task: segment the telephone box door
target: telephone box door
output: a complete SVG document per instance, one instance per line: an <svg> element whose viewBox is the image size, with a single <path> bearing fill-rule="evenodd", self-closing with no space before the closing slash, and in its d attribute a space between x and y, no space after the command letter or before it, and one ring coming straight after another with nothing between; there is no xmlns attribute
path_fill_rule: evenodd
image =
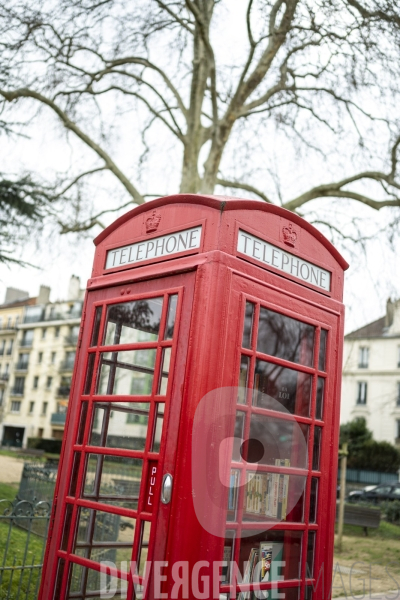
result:
<svg viewBox="0 0 400 600"><path fill-rule="evenodd" d="M50 550L46 558L48 574L56 573L44 581L42 597L47 600L68 600L100 597L100 590L133 598L133 584L143 584L146 561L163 560L168 529L168 521L174 474L177 437L195 273L186 274L90 292L87 301L85 334L79 351L63 451L62 469L58 477L57 501L54 516ZM149 593L136 588L137 597L147 597ZM100 573L100 562L109 566L105 573Z"/></svg>
<svg viewBox="0 0 400 600"><path fill-rule="evenodd" d="M232 436L230 473L227 485L225 540L217 558L237 564L246 584L239 598L256 583L264 590L277 586L287 600L307 600L323 597L330 590L330 575L333 558L333 514L336 508L337 437L339 412L338 390L340 359L336 354L340 346L338 320L342 309L338 303L323 298L324 307L316 304L316 294L309 294L310 299L302 299L273 285L262 284L234 274L230 307L230 323L238 322L237 344L228 344L224 385L237 387L234 426L228 434ZM222 578L221 594L232 592L233 575L226 566ZM320 518L330 527L319 529ZM257 597L269 598L267 591Z"/></svg>

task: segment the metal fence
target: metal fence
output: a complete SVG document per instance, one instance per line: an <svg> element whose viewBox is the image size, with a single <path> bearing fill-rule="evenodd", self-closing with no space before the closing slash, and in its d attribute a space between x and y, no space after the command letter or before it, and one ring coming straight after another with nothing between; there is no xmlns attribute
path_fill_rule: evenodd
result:
<svg viewBox="0 0 400 600"><path fill-rule="evenodd" d="M349 483L358 483L368 485L377 485L383 483L395 482L399 480L399 477L397 473L387 473L356 469L347 469L346 474L346 481ZM338 479L340 482L340 467L338 473Z"/></svg>
<svg viewBox="0 0 400 600"><path fill-rule="evenodd" d="M14 501L0 500L0 600L36 600L38 593L51 510L51 503L44 501L35 501L21 500L17 497Z"/></svg>
<svg viewBox="0 0 400 600"><path fill-rule="evenodd" d="M53 498L57 474L57 468L49 468L40 463L36 464L32 463L25 463L21 477L18 494L17 497L21 500L26 500L35 502L44 501L51 502Z"/></svg>

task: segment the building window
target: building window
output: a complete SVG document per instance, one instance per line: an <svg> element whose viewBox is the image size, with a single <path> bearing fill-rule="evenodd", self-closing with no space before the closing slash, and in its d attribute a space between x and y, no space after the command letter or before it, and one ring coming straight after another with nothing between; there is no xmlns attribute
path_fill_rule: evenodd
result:
<svg viewBox="0 0 400 600"><path fill-rule="evenodd" d="M400 368L400 346L398 346L397 351L397 367Z"/></svg>
<svg viewBox="0 0 400 600"><path fill-rule="evenodd" d="M56 327L55 330L55 338L58 338L60 335L60 327Z"/></svg>
<svg viewBox="0 0 400 600"><path fill-rule="evenodd" d="M398 382L397 385L397 393L396 402L396 406L400 407L400 382Z"/></svg>
<svg viewBox="0 0 400 600"><path fill-rule="evenodd" d="M20 411L21 406L21 402L19 401L12 401L11 403L11 407L10 412L15 413L19 413Z"/></svg>
<svg viewBox="0 0 400 600"><path fill-rule="evenodd" d="M5 374L8 374L9 372L9 363L6 363L5 366L5 371L4 369Z"/></svg>
<svg viewBox="0 0 400 600"><path fill-rule="evenodd" d="M5 349L5 345L6 343L4 339L3 339L0 344L0 355L4 355Z"/></svg>
<svg viewBox="0 0 400 600"><path fill-rule="evenodd" d="M52 352L51 355L51 363L54 364L56 359L56 352Z"/></svg>
<svg viewBox="0 0 400 600"><path fill-rule="evenodd" d="M4 388L0 388L0 406L4 405L3 404L4 394L5 391Z"/></svg>
<svg viewBox="0 0 400 600"><path fill-rule="evenodd" d="M12 354L13 344L13 340L11 340L13 339L9 340L9 344L7 350L7 355L11 355Z"/></svg>
<svg viewBox="0 0 400 600"><path fill-rule="evenodd" d="M43 328L42 331L42 339L45 339L46 335L46 333L47 329L45 328Z"/></svg>
<svg viewBox="0 0 400 600"><path fill-rule="evenodd" d="M33 329L29 330L26 330L24 331L21 343L21 346L32 346L33 341L34 331Z"/></svg>
<svg viewBox="0 0 400 600"><path fill-rule="evenodd" d="M400 440L400 422L399 418L396 422L397 426L397 437L396 435L397 440Z"/></svg>
<svg viewBox="0 0 400 600"><path fill-rule="evenodd" d="M49 389L51 388L53 378L50 376L47 377L46 388Z"/></svg>
<svg viewBox="0 0 400 600"><path fill-rule="evenodd" d="M38 388L39 378L38 376L35 376L33 380L33 389L37 389Z"/></svg>
<svg viewBox="0 0 400 600"><path fill-rule="evenodd" d="M42 416L45 416L47 412L48 404L47 402L43 402L42 409Z"/></svg>
<svg viewBox="0 0 400 600"><path fill-rule="evenodd" d="M18 314L15 319L15 326L16 328L19 322L19 318L20 318Z"/></svg>
<svg viewBox="0 0 400 600"><path fill-rule="evenodd" d="M38 362L39 364L42 363L43 357L43 352L39 352L38 355Z"/></svg>
<svg viewBox="0 0 400 600"><path fill-rule="evenodd" d="M7 329L11 328L12 322L12 317L8 317L7 322Z"/></svg>
<svg viewBox="0 0 400 600"><path fill-rule="evenodd" d="M23 377L16 377L15 380L13 393L17 394L23 395L24 391L25 378Z"/></svg>
<svg viewBox="0 0 400 600"><path fill-rule="evenodd" d="M34 404L35 404L32 400L29 405L29 414L33 414L34 410Z"/></svg>
<svg viewBox="0 0 400 600"><path fill-rule="evenodd" d="M367 382L358 382L358 387L357 404L364 405L367 403Z"/></svg>
<svg viewBox="0 0 400 600"><path fill-rule="evenodd" d="M19 354L19 359L17 365L17 369L19 369L26 370L28 367L29 358L29 354L27 353L22 353L24 354Z"/></svg>
<svg viewBox="0 0 400 600"><path fill-rule="evenodd" d="M369 348L367 347L360 347L359 350L359 360L358 367L361 368L368 368L369 358Z"/></svg>

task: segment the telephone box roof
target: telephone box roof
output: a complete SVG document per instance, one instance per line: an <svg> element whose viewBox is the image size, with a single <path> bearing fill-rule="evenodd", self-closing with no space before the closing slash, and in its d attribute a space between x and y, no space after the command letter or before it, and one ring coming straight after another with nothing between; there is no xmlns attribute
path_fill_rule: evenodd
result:
<svg viewBox="0 0 400 600"><path fill-rule="evenodd" d="M197 204L203 206L207 206L221 212L232 210L258 210L284 217L297 224L312 235L327 249L343 270L347 270L349 265L340 253L326 237L312 225L296 214L281 207L261 201L250 199L241 199L224 196L193 194L188 194L182 193L163 197L150 201L138 206L124 214L113 222L94 239L94 244L97 246L102 242L114 231L123 224L142 213L153 210L162 206L177 204Z"/></svg>

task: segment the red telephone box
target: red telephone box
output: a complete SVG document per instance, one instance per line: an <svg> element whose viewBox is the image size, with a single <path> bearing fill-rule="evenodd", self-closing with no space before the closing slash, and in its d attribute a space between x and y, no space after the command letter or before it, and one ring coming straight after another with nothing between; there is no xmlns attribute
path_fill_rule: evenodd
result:
<svg viewBox="0 0 400 600"><path fill-rule="evenodd" d="M97 237L93 272L88 284L41 588L41 600L75 600L110 598L214 598L312 600L328 598L331 585L336 492L343 321L343 271L349 266L331 244L307 222L286 210L261 202L184 194L151 201L122 216Z"/></svg>

